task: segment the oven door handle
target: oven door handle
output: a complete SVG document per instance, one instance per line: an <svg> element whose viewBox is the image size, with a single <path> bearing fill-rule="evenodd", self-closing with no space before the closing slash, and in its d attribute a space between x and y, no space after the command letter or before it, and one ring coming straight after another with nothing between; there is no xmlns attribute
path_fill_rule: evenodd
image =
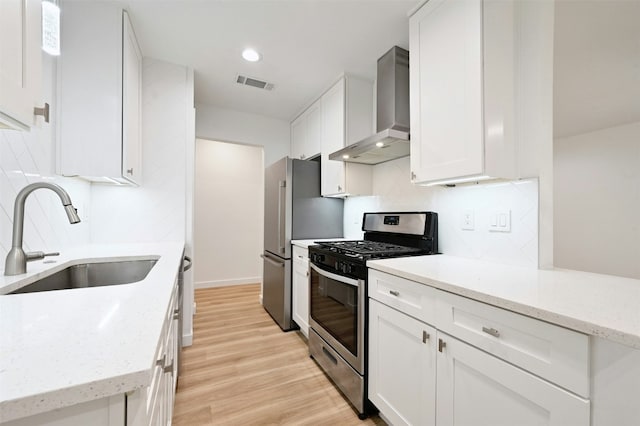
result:
<svg viewBox="0 0 640 426"><path fill-rule="evenodd" d="M310 268L316 271L320 275L336 281L350 285L355 287L359 287L359 280L354 279L343 276L326 271L318 267L312 263L310 263Z"/></svg>

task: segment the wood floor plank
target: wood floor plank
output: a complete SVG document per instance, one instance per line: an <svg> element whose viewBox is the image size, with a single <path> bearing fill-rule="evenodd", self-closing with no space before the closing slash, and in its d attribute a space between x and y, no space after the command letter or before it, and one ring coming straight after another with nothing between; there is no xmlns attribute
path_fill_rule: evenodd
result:
<svg viewBox="0 0 640 426"><path fill-rule="evenodd" d="M183 360L172 423L177 426L236 425L385 425L377 415L361 422L353 409L309 356L306 341L299 332L283 333L259 303L260 284L247 285L196 290L197 314L194 318L194 332L193 345L182 350Z"/></svg>

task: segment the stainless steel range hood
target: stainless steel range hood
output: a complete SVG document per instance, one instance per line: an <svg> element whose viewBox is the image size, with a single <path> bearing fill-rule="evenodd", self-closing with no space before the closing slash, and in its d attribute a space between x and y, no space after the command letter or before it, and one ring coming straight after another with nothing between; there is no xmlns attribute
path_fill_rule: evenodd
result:
<svg viewBox="0 0 640 426"><path fill-rule="evenodd" d="M336 160L374 165L409 155L409 53L405 49L395 46L378 60L377 67L377 133L329 155L329 160Z"/></svg>

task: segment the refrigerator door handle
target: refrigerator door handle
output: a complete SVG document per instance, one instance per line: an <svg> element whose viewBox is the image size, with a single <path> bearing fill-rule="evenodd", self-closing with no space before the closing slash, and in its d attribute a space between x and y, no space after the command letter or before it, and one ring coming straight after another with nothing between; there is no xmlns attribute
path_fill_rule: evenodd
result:
<svg viewBox="0 0 640 426"><path fill-rule="evenodd" d="M285 253L284 239L284 230L283 223L286 218L283 218L284 208L283 203L286 198L286 194L284 194L286 189L286 181L279 181L278 202L278 249L280 253Z"/></svg>
<svg viewBox="0 0 640 426"><path fill-rule="evenodd" d="M275 266L280 267L285 267L285 263L284 262L280 262L275 260L270 257L263 255L265 254L260 254L260 257L267 261Z"/></svg>

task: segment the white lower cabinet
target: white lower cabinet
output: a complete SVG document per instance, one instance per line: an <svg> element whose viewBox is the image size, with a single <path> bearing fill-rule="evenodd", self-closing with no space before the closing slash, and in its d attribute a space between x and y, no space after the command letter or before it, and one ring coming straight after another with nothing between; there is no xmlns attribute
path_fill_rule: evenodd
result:
<svg viewBox="0 0 640 426"><path fill-rule="evenodd" d="M449 294L418 283L370 269L369 276L369 376L368 397L380 411L381 415L393 425L484 426L519 425L586 426L590 424L590 400L566 390L566 383L588 383L588 370L581 361L588 355L588 345L583 344L584 335L563 328L568 335L566 341L556 342L541 333L550 331L546 327L556 327L531 318L509 312L467 299L462 310L460 302ZM539 369L545 374L548 370L556 372L562 387L526 370L532 363L518 363L515 355L535 343L563 362L562 368L575 370L568 376L561 374L560 368ZM483 339L487 336L495 341L483 343L482 349L464 341L466 334ZM499 331L481 324L501 324L505 319L506 314L513 329ZM456 327L466 330L458 335L444 333L443 328L456 331ZM453 312L454 322L441 312ZM573 350L567 350L567 341L574 346ZM456 308L442 310L442 305ZM506 343L499 341L500 337L506 338Z"/></svg>
<svg viewBox="0 0 640 426"><path fill-rule="evenodd" d="M152 381L149 386L140 390L127 394L127 411L126 426L144 426L171 425L177 380L178 329L178 289L176 283L163 328L163 337L159 343L156 355L156 361L152 375Z"/></svg>
<svg viewBox="0 0 640 426"><path fill-rule="evenodd" d="M300 328L300 330L307 338L309 327L309 268L308 249L296 246L293 246L292 279L292 318Z"/></svg>
<svg viewBox="0 0 640 426"><path fill-rule="evenodd" d="M395 425L418 425L429 426L435 424L436 380L436 332L434 328L370 298L369 305L369 388L368 392L369 398L383 414L386 419Z"/></svg>
<svg viewBox="0 0 640 426"><path fill-rule="evenodd" d="M505 426L548 425L552 426L589 425L590 413L590 401L579 397L493 356L444 333L438 331L437 373L436 377L437 389L436 424L440 426L454 425L458 426L469 425Z"/></svg>

